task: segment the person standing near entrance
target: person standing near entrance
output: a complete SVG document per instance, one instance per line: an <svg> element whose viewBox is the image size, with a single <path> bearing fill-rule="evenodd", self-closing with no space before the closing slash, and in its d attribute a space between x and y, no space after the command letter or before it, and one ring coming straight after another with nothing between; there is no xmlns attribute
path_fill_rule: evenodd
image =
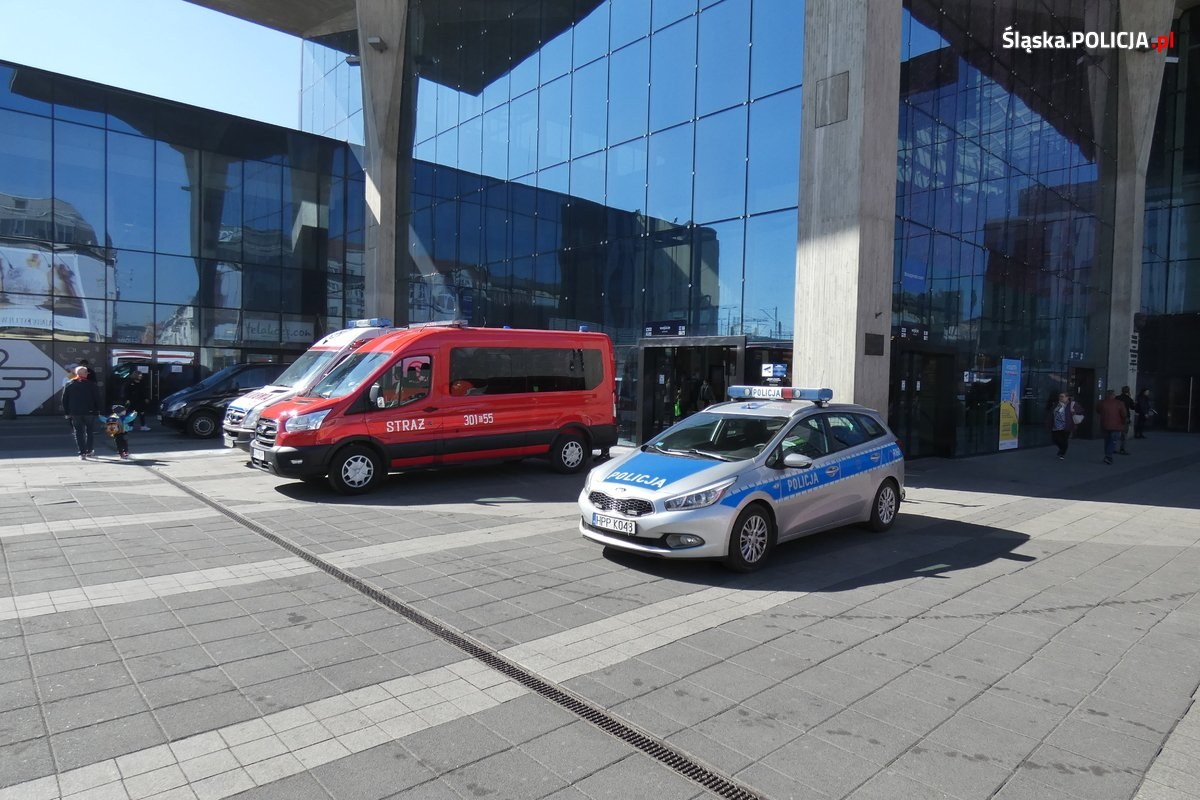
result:
<svg viewBox="0 0 1200 800"><path fill-rule="evenodd" d="M75 369L75 378L64 388L62 405L65 416L70 421L81 460L86 460L94 451L94 431L95 421L102 405L98 384L88 380L88 367L81 365Z"/></svg>
<svg viewBox="0 0 1200 800"><path fill-rule="evenodd" d="M1064 460L1069 446L1070 438L1075 428L1073 417L1073 404L1066 393L1060 393L1056 402L1052 405L1047 413L1047 424L1051 434L1052 440L1058 448L1058 460Z"/></svg>
<svg viewBox="0 0 1200 800"><path fill-rule="evenodd" d="M145 414L149 401L149 383L144 379L143 374L135 367L125 387L125 408L136 415L136 430L143 431L151 430L145 423Z"/></svg>
<svg viewBox="0 0 1200 800"><path fill-rule="evenodd" d="M1097 409L1104 438L1104 463L1111 465L1113 461L1112 457L1118 446L1121 434L1127 422L1127 413L1124 405L1115 395L1114 389L1107 389L1103 400L1097 405Z"/></svg>
<svg viewBox="0 0 1200 800"><path fill-rule="evenodd" d="M1134 439L1145 439L1144 431L1147 424L1156 413L1153 404L1151 390L1147 388L1140 393L1137 400L1137 415L1134 427Z"/></svg>
<svg viewBox="0 0 1200 800"><path fill-rule="evenodd" d="M1128 386L1124 386L1117 398L1124 406L1126 410L1126 423L1121 432L1118 454L1128 455L1126 448L1126 442L1129 432L1130 424L1135 417L1136 403L1132 397Z"/></svg>

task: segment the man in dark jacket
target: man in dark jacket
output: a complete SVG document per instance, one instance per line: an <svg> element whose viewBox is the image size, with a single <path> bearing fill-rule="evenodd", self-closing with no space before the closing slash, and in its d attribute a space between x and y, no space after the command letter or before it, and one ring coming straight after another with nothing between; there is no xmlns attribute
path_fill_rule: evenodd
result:
<svg viewBox="0 0 1200 800"><path fill-rule="evenodd" d="M1130 424L1135 417L1136 403L1130 394L1130 390L1128 386L1124 386L1117 398L1125 407L1126 411L1126 426L1121 430L1120 443L1120 447L1117 454L1129 454L1126 450L1126 441L1129 431Z"/></svg>
<svg viewBox="0 0 1200 800"><path fill-rule="evenodd" d="M93 454L94 424L101 408L102 402L98 384L88 380L88 366L78 366L75 371L75 378L64 388L62 400L64 414L71 424L81 460L86 460L88 456Z"/></svg>

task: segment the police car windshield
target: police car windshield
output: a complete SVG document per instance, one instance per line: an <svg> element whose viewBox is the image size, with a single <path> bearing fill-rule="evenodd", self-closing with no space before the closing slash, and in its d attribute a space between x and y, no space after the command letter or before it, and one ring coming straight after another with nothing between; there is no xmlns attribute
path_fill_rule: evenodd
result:
<svg viewBox="0 0 1200 800"><path fill-rule="evenodd" d="M787 421L787 417L758 417L700 412L686 419L654 438L645 445L646 449L673 455L733 461L751 459L759 454Z"/></svg>
<svg viewBox="0 0 1200 800"><path fill-rule="evenodd" d="M324 398L339 398L351 393L361 386L377 369L391 357L392 353L378 352L376 353L355 353L339 364L319 383L311 391L312 396Z"/></svg>

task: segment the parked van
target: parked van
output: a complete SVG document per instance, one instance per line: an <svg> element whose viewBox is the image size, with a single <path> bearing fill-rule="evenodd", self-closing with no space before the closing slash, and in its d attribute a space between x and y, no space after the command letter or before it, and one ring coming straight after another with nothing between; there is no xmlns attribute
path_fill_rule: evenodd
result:
<svg viewBox="0 0 1200 800"><path fill-rule="evenodd" d="M235 398L274 382L285 369L285 364L272 363L248 363L229 366L213 374L195 385L171 394L160 402L159 424L201 438L215 437L220 430L220 422L227 407Z"/></svg>
<svg viewBox="0 0 1200 800"><path fill-rule="evenodd" d="M305 393L347 355L371 340L392 329L390 320L374 319L355 320L350 327L329 334L317 342L286 370L274 383L238 398L227 407L223 423L223 441L226 447L237 447L247 450L262 411L271 404Z"/></svg>
<svg viewBox="0 0 1200 800"><path fill-rule="evenodd" d="M250 447L252 465L314 483L326 477L336 491L356 495L375 488L389 471L483 460L547 456L559 472L579 472L587 466L594 448L606 452L616 442L614 356L611 340L602 333L478 328L453 323L415 326L380 336L345 358L306 394L268 407L262 414Z"/></svg>

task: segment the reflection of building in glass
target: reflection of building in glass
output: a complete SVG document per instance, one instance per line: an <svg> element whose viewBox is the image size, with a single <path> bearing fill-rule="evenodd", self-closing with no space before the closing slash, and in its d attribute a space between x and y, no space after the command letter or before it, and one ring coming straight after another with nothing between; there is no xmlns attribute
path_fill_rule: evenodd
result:
<svg viewBox="0 0 1200 800"><path fill-rule="evenodd" d="M0 62L0 339L37 341L61 368L83 355L96 364L113 364L122 345L137 344L161 364L190 347L190 362L209 369L248 359L290 360L325 332L342 327L347 314L361 315L363 297L328 291L330 285L362 284L363 195L361 171L349 145ZM18 403L22 413L50 410L51 390L28 383Z"/></svg>

